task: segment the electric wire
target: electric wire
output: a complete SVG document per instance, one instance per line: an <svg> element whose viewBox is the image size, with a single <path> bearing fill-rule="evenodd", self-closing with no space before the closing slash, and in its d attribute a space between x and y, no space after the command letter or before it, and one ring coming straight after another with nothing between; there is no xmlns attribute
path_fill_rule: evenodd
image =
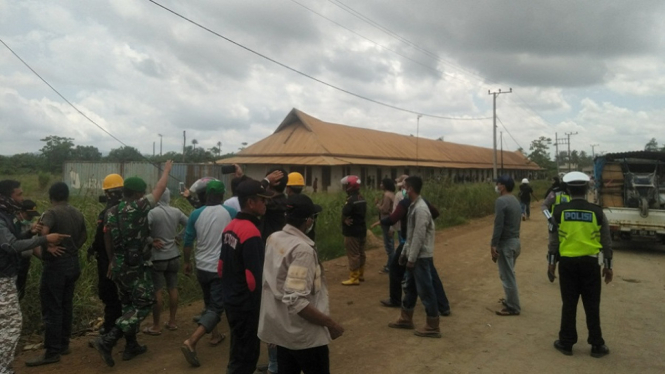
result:
<svg viewBox="0 0 665 374"><path fill-rule="evenodd" d="M83 112L75 105L63 95L34 69L22 58L8 45L0 37L0 42L26 67L45 84L57 95L65 102L77 112L91 123L115 140L124 146L130 147L122 141L96 122ZM152 162L152 161L142 154L141 153L141 157L147 161L152 165L157 168L161 171L161 167L157 164ZM173 176L169 175L172 178L178 181L181 181L179 179Z"/></svg>
<svg viewBox="0 0 665 374"><path fill-rule="evenodd" d="M353 92L324 81L311 75L300 71L292 67L265 55L239 43L177 12L161 4L154 0L146 0L174 15L192 24L249 52L295 73L317 82L326 86L360 99L400 111L432 118L467 121L468 120L476 120L491 119L491 117L455 117L443 116L419 112L414 110L403 108L376 100Z"/></svg>
<svg viewBox="0 0 665 374"><path fill-rule="evenodd" d="M463 72L473 76L481 80L496 84L500 83L473 72L444 59L443 59L434 53L405 38L354 9L338 0L329 0L329 2L350 14L358 18L400 41L410 46L424 54L442 63L457 69ZM525 100L517 93L515 92L517 98L528 107L531 112L541 119L544 123L535 122L539 125L554 130L554 126L552 125ZM517 107L529 115L528 111L520 106ZM482 86L482 82L478 84Z"/></svg>
<svg viewBox="0 0 665 374"><path fill-rule="evenodd" d="M289 0L305 9L326 20L334 24L339 27L344 29L361 38L372 43L377 46L381 48L391 52L421 66L437 73L440 73L457 80L464 81L464 80L455 75L439 70L401 53L377 42L361 34L314 10L301 3L296 0Z"/></svg>
<svg viewBox="0 0 665 374"><path fill-rule="evenodd" d="M525 150L514 137L503 123L497 114L497 119L502 126L515 143L520 149Z"/></svg>

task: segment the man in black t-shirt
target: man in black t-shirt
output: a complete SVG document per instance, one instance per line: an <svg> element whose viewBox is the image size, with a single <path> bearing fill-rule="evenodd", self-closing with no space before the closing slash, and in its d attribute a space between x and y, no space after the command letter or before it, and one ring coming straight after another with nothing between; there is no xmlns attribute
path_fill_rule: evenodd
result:
<svg viewBox="0 0 665 374"><path fill-rule="evenodd" d="M527 178L524 178L519 188L520 189L519 194L519 198L521 207L522 215L522 220L524 221L530 218L530 210L531 196L538 201L538 200L535 196Z"/></svg>

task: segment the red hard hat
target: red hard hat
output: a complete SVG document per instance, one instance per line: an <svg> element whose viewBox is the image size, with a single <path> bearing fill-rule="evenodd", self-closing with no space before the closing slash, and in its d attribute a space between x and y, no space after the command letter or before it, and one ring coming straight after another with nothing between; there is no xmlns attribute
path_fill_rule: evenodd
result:
<svg viewBox="0 0 665 374"><path fill-rule="evenodd" d="M341 183L346 186L346 191L348 191L359 190L360 188L361 181L359 177L354 175L350 175L343 178L342 177Z"/></svg>

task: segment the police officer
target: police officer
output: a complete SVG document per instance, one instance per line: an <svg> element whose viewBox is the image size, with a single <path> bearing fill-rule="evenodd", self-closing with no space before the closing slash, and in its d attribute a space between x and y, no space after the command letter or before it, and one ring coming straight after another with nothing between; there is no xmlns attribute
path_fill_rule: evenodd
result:
<svg viewBox="0 0 665 374"><path fill-rule="evenodd" d="M558 205L553 211L554 226L549 236L548 275L553 282L557 260L559 264L560 291L563 304L559 339L554 342L554 347L565 355L572 355L572 346L577 342L576 319L577 304L580 296L582 297L589 333L587 341L592 347L591 356L599 358L610 353L602 336L599 313L601 290L601 276L600 263L604 264L602 274L606 284L613 280L611 239L608 222L600 206L590 203L586 200L589 178L586 174L579 172L571 172L562 177L572 198L570 202Z"/></svg>
<svg viewBox="0 0 665 374"><path fill-rule="evenodd" d="M108 333L95 339L95 346L105 363L112 367L115 363L112 356L112 349L120 338L124 335L129 343L127 348L136 354L144 353L146 348L137 343L135 337L141 323L151 311L155 300L153 281L151 275L150 262L151 250L147 247L149 236L148 213L156 205L166 188L172 164L170 160L165 163L163 174L150 194L144 196L147 188L145 181L137 177L126 178L123 185L123 200L117 205L107 211L104 232L105 246L110 263L107 274L116 283L122 305L122 313Z"/></svg>
<svg viewBox="0 0 665 374"><path fill-rule="evenodd" d="M103 179L102 188L105 195L106 207L98 214L95 236L92 245L88 248L87 255L90 261L92 257L96 258L98 275L98 295L104 306L104 319L103 324L99 331L101 335L109 332L114 325L116 320L122 315L122 308L119 298L116 284L106 276L110 263L105 249L104 236L104 228L106 212L111 208L117 205L122 198L122 192L124 180L119 174L109 174ZM128 359L130 350L125 349L126 355ZM94 339L89 344L94 349Z"/></svg>

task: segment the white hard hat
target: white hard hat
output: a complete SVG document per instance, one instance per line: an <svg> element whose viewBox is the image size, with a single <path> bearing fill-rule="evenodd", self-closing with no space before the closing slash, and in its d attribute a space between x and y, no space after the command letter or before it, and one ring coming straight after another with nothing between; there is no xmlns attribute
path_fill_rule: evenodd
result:
<svg viewBox="0 0 665 374"><path fill-rule="evenodd" d="M528 184L529 182L527 178L523 178L521 183L524 184Z"/></svg>
<svg viewBox="0 0 665 374"><path fill-rule="evenodd" d="M587 184L590 180L589 176L587 174L577 171L573 171L575 172L570 172L564 175L563 178L563 182L569 185L574 186L582 186Z"/></svg>

